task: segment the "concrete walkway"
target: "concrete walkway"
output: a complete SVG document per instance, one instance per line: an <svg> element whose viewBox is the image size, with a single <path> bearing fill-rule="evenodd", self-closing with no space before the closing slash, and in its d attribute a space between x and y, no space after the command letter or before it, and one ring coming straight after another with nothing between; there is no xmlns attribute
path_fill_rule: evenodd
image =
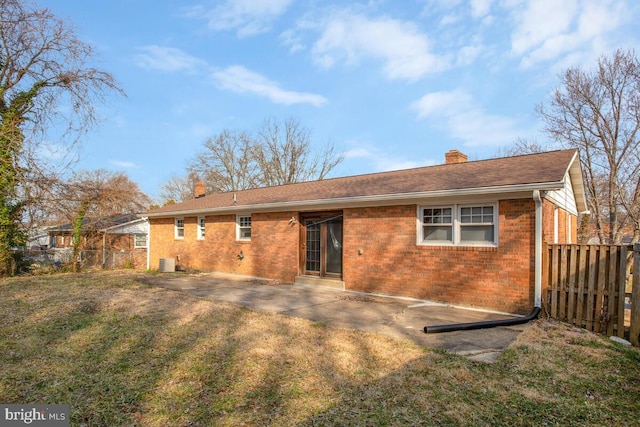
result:
<svg viewBox="0 0 640 427"><path fill-rule="evenodd" d="M413 299L382 296L315 286L282 284L276 282L248 277L215 273L199 274L174 273L153 275L147 274L137 280L151 285L189 293L201 297L243 305L259 311L274 312L290 316L308 319L331 327L355 329L383 334L394 338L409 339L425 347L440 348L478 360L492 362L504 348L508 347L528 325L523 325L466 331L459 331L435 334L424 334L424 326L502 319L511 317L502 314L464 309Z"/></svg>

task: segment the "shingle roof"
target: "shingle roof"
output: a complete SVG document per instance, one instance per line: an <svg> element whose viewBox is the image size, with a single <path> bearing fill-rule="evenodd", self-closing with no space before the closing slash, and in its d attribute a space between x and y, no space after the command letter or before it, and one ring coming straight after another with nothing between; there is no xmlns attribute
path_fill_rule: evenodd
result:
<svg viewBox="0 0 640 427"><path fill-rule="evenodd" d="M323 200L346 200L364 198L373 199L384 196L500 187L519 186L533 184L558 183L563 180L576 154L576 150L560 150L549 152L510 157L431 166L402 170L345 177L224 193L218 193L176 204L166 206L150 212L149 216L158 217L177 213L248 209L253 206L264 205L276 206L280 204L286 205Z"/></svg>
<svg viewBox="0 0 640 427"><path fill-rule="evenodd" d="M134 213L128 213L124 214L118 214L102 217L94 217L84 218L82 227L86 230L97 230L127 223L139 219L138 215ZM49 226L48 231L72 231L74 227L73 222L59 225L50 227Z"/></svg>

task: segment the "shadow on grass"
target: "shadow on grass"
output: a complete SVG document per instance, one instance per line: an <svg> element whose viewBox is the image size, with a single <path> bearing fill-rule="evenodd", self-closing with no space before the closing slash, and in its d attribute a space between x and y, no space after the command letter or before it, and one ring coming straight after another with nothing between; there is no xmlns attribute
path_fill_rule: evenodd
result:
<svg viewBox="0 0 640 427"><path fill-rule="evenodd" d="M565 347L558 348L543 337L531 345L520 345L508 350L495 365L478 364L442 351L425 351L414 344L365 333L319 326L306 320L256 312L229 304L221 304L172 291L150 288L123 277L104 275L70 275L40 279L18 279L0 282L0 401L4 403L67 403L72 407L71 424L88 426L315 425L637 425L636 399L640 374L637 350L622 350L607 343L600 348L590 339L561 340Z"/></svg>

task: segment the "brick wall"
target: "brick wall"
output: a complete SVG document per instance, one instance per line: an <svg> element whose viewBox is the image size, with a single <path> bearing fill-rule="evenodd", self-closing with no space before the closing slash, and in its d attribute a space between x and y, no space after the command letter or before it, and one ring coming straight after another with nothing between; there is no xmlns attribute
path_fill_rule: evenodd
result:
<svg viewBox="0 0 640 427"><path fill-rule="evenodd" d="M462 305L491 308L511 312L529 312L532 306L534 279L533 273L534 227L534 201L528 200L500 201L499 206L499 244L497 248L478 247L426 246L416 245L416 206L404 206L344 210L344 279L349 289L407 296ZM358 249L362 249L362 255L358 255Z"/></svg>
<svg viewBox="0 0 640 427"><path fill-rule="evenodd" d="M557 243L573 243L577 242L577 217L571 214L564 209L555 207L549 200L543 200L543 240L548 243L554 243L554 210L557 210L557 218L558 224L557 228L558 232L558 239ZM569 237L568 230L571 226L571 232Z"/></svg>
<svg viewBox="0 0 640 427"><path fill-rule="evenodd" d="M534 294L534 251L535 205L532 199L499 201L499 247L422 246L416 244L417 222L415 205L348 209L343 210L343 278L347 289L413 297L462 305L489 308L508 312L527 313L531 310ZM250 242L236 241L236 215L206 216L206 239L197 241L197 217L185 217L185 235L183 240L174 240L174 219L151 219L150 246L150 268L157 270L160 258L177 258L179 265L204 271L219 271L251 275L291 282L298 273L300 227L289 222L292 217L299 218L296 212L252 214L252 237ZM553 239L553 207L546 203L544 207L544 236ZM237 256L241 251L244 257L241 261ZM551 223L547 213L551 209Z"/></svg>
<svg viewBox="0 0 640 427"><path fill-rule="evenodd" d="M188 268L204 271L219 271L270 278L291 282L297 273L298 263L298 227L289 223L290 218L296 214L289 212L283 213L252 213L252 234L251 241L236 241L236 215L205 216L206 235L203 240L197 240L197 217L184 217L184 239L174 239L174 218L150 219L150 268L157 270L160 258L176 258L179 265ZM237 256L242 253L243 259Z"/></svg>

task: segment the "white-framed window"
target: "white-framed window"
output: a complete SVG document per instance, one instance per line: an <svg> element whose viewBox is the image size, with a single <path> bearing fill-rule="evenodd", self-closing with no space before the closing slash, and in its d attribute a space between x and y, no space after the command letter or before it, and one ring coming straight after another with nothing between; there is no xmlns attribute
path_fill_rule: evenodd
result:
<svg viewBox="0 0 640 427"><path fill-rule="evenodd" d="M184 239L184 218L175 218L174 233L174 238L177 239Z"/></svg>
<svg viewBox="0 0 640 427"><path fill-rule="evenodd" d="M438 242L447 243L453 241L453 207L429 207L425 208L422 208L421 219L423 225L422 230L422 240L425 242L434 243Z"/></svg>
<svg viewBox="0 0 640 427"><path fill-rule="evenodd" d="M498 232L497 228L498 220L497 203L484 203L480 204L459 204L439 206L418 206L418 244L425 245L449 245L472 246L496 246L498 241Z"/></svg>
<svg viewBox="0 0 640 427"><path fill-rule="evenodd" d="M204 240L205 238L205 217L203 216L197 218L197 227L198 225L197 232L197 239L200 240Z"/></svg>
<svg viewBox="0 0 640 427"><path fill-rule="evenodd" d="M237 215L236 227L237 231L237 240L247 240L245 241L251 240L251 215Z"/></svg>
<svg viewBox="0 0 640 427"><path fill-rule="evenodd" d="M136 233L134 237L134 248L146 248L147 246L147 234L145 233Z"/></svg>

